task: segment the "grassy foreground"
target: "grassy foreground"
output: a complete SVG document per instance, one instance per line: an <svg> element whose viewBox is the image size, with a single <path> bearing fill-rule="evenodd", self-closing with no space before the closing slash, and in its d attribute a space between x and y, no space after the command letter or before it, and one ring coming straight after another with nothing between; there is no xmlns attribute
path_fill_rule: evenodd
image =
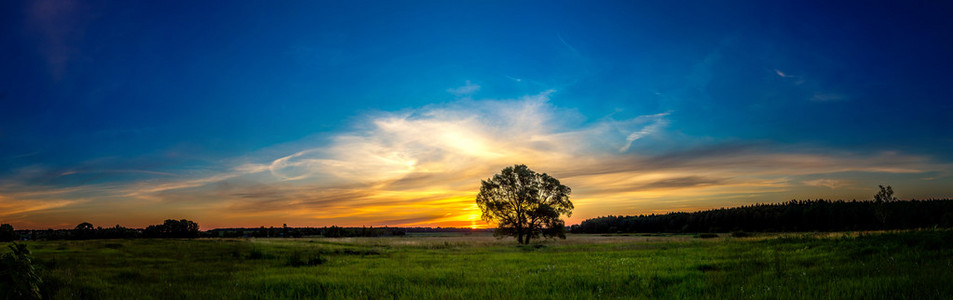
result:
<svg viewBox="0 0 953 300"><path fill-rule="evenodd" d="M108 298L121 299L176 298L366 298L370 299L559 298L796 298L867 299L890 298L925 299L953 299L953 231L925 231L863 234L792 234L746 238L699 239L686 236L615 236L571 235L568 239L518 247L512 239L497 240L489 236L417 236L385 238L245 239L164 240L160 239L29 242L29 246L44 275L44 299Z"/></svg>

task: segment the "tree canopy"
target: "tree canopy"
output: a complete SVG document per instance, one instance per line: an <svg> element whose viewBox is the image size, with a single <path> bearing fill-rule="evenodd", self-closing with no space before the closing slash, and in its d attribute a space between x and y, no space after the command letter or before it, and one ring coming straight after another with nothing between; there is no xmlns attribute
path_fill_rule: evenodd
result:
<svg viewBox="0 0 953 300"><path fill-rule="evenodd" d="M569 217L574 207L568 196L572 190L567 186L563 185L556 179L544 173L540 174L531 170L525 165L520 164L505 168L501 172L486 180L481 181L482 185L476 201L482 212L482 220L499 225L493 234L498 237L509 236L515 236L520 244L528 244L532 238L547 237L554 237L565 238L565 222L558 217L564 214Z"/></svg>
<svg viewBox="0 0 953 300"><path fill-rule="evenodd" d="M879 185L880 191L875 195L874 200L879 203L884 202L889 202L898 200L899 199L893 196L894 192L891 186L887 186Z"/></svg>
<svg viewBox="0 0 953 300"><path fill-rule="evenodd" d="M164 220L164 223L159 225L149 225L144 231L144 235L152 237L172 237L176 238L189 237L197 237L199 233L199 227L197 223L186 219L176 220L172 219Z"/></svg>
<svg viewBox="0 0 953 300"><path fill-rule="evenodd" d="M0 224L0 242L4 242L16 240L17 236L15 231L11 224Z"/></svg>
<svg viewBox="0 0 953 300"><path fill-rule="evenodd" d="M827 200L793 200L781 203L748 205L739 207L724 208L693 212L676 212L664 214L650 214L623 216L606 216L588 219L570 228L571 233L654 233L658 232L679 233L720 232L791 232L881 230L928 228L953 228L953 199L940 199L897 201L890 202ZM885 224L879 212L890 212L890 222Z"/></svg>

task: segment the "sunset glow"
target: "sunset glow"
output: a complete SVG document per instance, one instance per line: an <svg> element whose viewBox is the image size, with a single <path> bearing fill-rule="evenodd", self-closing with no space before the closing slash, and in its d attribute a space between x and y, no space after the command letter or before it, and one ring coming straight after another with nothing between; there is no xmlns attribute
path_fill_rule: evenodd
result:
<svg viewBox="0 0 953 300"><path fill-rule="evenodd" d="M513 164L524 164L571 187L575 209L567 225L598 216L661 213L806 199L871 199L880 184L891 184L902 199L953 197L953 106L947 86L953 61L950 39L910 23L912 33L855 30L880 26L877 19L833 20L821 27L802 26L799 17L780 18L773 7L754 15L723 7L674 13L623 1L600 7L572 4L467 2L468 9L407 8L398 3L378 3L374 11L346 2L303 2L304 8L251 2L220 8L175 4L176 21L149 3L51 5L48 0L1 5L22 15L5 19L0 51L14 62L4 68L0 97L0 221L21 228L71 228L80 222L141 227L170 218L195 220L203 228L278 226L397 226L487 228L474 201L482 180ZM706 28L690 36L669 38L689 26L663 16L670 13ZM879 47L881 38L919 43L857 55L855 50ZM783 38L775 32L798 32L803 41ZM526 11L535 11L539 20L523 20ZM804 9L804 13L825 14L826 9ZM874 68L869 61L887 61ZM856 36L850 43L840 35Z"/></svg>

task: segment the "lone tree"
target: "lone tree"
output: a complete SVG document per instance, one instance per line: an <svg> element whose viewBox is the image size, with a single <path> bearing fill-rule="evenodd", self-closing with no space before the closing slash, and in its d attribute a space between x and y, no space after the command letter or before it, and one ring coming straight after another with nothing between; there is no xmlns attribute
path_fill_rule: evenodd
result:
<svg viewBox="0 0 953 300"><path fill-rule="evenodd" d="M91 223L85 222L79 224L73 229L72 233L74 239L90 239L94 238L95 230L94 226Z"/></svg>
<svg viewBox="0 0 953 300"><path fill-rule="evenodd" d="M887 186L879 185L880 191L875 196L875 202L880 203L891 202L896 201L899 199L893 196L894 192L891 186Z"/></svg>
<svg viewBox="0 0 953 300"><path fill-rule="evenodd" d="M874 200L877 204L875 208L875 212L877 216L880 220L885 228L887 227L887 218L889 213L887 207L888 203L898 201L898 198L893 196L894 192L891 186L887 186L879 185L880 191L874 196Z"/></svg>
<svg viewBox="0 0 953 300"><path fill-rule="evenodd" d="M480 191L476 198L476 202L482 212L482 219L488 222L497 223L498 227L493 234L499 238L506 236L515 236L520 244L529 244L530 240L541 236L565 238L565 224L563 220L559 219L560 215L570 216L574 205L569 201L570 188L562 184L556 179L544 173L540 174L531 170L525 165L516 165L503 169L501 173L483 181Z"/></svg>

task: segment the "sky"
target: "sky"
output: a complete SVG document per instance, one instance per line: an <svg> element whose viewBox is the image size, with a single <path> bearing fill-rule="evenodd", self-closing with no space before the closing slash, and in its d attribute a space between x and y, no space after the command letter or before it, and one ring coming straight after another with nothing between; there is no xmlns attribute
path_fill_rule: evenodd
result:
<svg viewBox="0 0 953 300"><path fill-rule="evenodd" d="M0 1L0 221L20 229L71 228L84 221L100 226L142 227L172 218L193 220L203 228L273 226L425 226L486 227L474 202L481 181L516 163L553 176L572 189L573 212L567 225L598 216L662 213L809 199L871 199L881 185L891 185L901 199L953 198L953 3L944 1L96 1Z"/></svg>

